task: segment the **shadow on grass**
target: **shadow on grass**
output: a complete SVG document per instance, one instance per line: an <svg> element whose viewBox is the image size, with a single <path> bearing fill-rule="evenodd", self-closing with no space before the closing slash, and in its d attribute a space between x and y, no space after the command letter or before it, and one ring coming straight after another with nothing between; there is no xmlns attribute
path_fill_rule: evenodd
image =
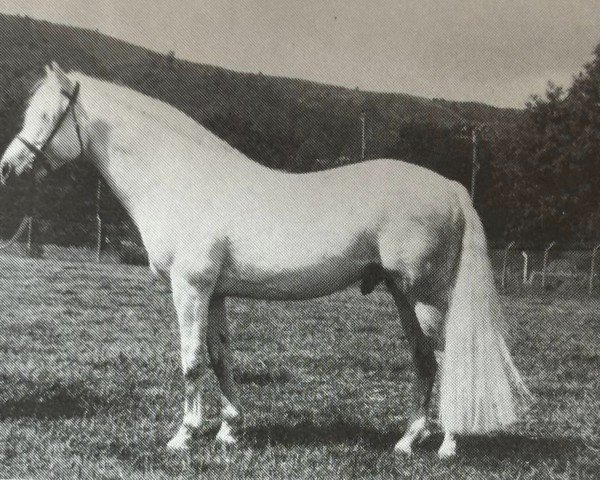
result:
<svg viewBox="0 0 600 480"><path fill-rule="evenodd" d="M248 428L244 432L244 439L258 448L276 445L282 445L287 447L323 444L362 444L371 449L391 451L404 432L404 425L399 425L383 430L342 420L320 425L307 420L293 425L273 424ZM472 459L481 459L485 457L499 459L510 457L526 460L545 459L558 459L572 456L586 447L582 439L574 437L532 437L516 434L499 434L491 436L458 437L459 456ZM443 437L442 433L435 433L417 449L424 451L437 451L442 442Z"/></svg>
<svg viewBox="0 0 600 480"><path fill-rule="evenodd" d="M259 448L275 445L283 445L287 447L321 444L349 444L366 443L370 448L383 450L393 447L394 443L398 440L403 429L390 429L382 431L372 427L346 421L341 418L334 422L323 424L317 424L309 420L303 420L294 424L269 424L246 428L243 434L244 440Z"/></svg>
<svg viewBox="0 0 600 480"><path fill-rule="evenodd" d="M107 400L95 394L81 382L64 383L57 382L52 384L34 386L18 394L6 399L0 398L0 420L24 418L47 419L72 418L95 415L99 410L107 405Z"/></svg>
<svg viewBox="0 0 600 480"><path fill-rule="evenodd" d="M373 458L380 459L382 454L393 456L393 447L401 435L403 428L391 428L383 430L340 420L321 425L306 420L294 425L270 424L248 427L243 430L240 447L261 450L273 447L283 447L287 449L341 446L341 452L360 456L360 462L368 462ZM534 464L551 459L567 464L585 445L581 439L564 437L554 438L549 437L537 438L506 434L493 437L468 437L460 439L457 460L464 466L497 468L506 458ZM188 461L191 457L167 451L163 443L152 443L147 450L129 444L127 438L114 438L109 443L98 445L98 452L129 462L138 470L146 472L149 465L173 477L180 475L182 462ZM197 474L220 467L218 456L221 450L215 449L214 436L219 426L218 420L198 435L194 449L194 460L189 464ZM427 458L436 458L436 452L442 441L442 434L435 434L422 445L415 449L415 456L423 455ZM345 447L364 446L362 453Z"/></svg>
<svg viewBox="0 0 600 480"><path fill-rule="evenodd" d="M493 457L498 459L513 457L526 460L541 459L557 459L572 455L586 448L585 444L582 439L575 437L532 437L516 434L499 434L492 436L478 436L466 437L459 440L459 448L462 456L469 458ZM439 441L435 443L436 448L440 443L442 439L440 434Z"/></svg>

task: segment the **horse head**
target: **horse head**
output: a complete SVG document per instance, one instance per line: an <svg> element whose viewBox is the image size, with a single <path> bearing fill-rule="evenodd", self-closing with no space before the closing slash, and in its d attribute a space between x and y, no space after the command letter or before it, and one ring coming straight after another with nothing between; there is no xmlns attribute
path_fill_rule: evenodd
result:
<svg viewBox="0 0 600 480"><path fill-rule="evenodd" d="M77 111L81 108L78 104L79 96L79 84L72 81L68 76L54 61L51 66L46 66L45 75L34 90L26 108L22 128L6 149L0 163L0 180L3 185L19 177L26 176L32 177L39 182L46 174L80 157L84 148Z"/></svg>

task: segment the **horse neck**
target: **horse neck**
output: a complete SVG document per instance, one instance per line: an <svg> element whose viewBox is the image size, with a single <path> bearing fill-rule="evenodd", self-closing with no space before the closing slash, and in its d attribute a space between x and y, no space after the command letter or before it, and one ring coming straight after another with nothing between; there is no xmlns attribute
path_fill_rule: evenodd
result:
<svg viewBox="0 0 600 480"><path fill-rule="evenodd" d="M89 158L131 214L143 206L139 204L150 201L151 197L159 194L161 189L169 188L172 193L183 189L181 183L193 176L196 187L201 189L203 181L210 177L205 170L211 167L203 160L200 148L194 156L183 154L195 145L193 141L181 137L180 133L172 132L166 127L133 109L120 105L118 101L110 102L110 95L100 89L95 98L91 96L85 99L89 130Z"/></svg>
<svg viewBox="0 0 600 480"><path fill-rule="evenodd" d="M171 225L178 220L173 217L173 212L192 202L195 211L216 213L215 208L227 208L227 204L245 191L255 196L256 185L254 179L259 178L263 179L262 185L283 185L282 174L257 164L218 138L188 117L173 110L142 111L127 106L127 93L120 90L113 94L113 85L83 80L81 91L85 95L82 100L88 117L90 154L91 160L141 229L146 221L151 224L150 229L160 220L162 226Z"/></svg>

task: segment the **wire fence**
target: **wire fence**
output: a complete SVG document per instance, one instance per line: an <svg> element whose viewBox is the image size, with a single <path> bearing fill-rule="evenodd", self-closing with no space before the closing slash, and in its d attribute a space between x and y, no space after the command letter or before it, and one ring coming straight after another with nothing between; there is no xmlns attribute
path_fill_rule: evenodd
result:
<svg viewBox="0 0 600 480"><path fill-rule="evenodd" d="M519 248L518 242L509 242L504 248L491 250L491 254L498 285L502 291L511 292L520 290L525 291L541 291L571 293L578 296L584 293L591 295L600 293L599 264L600 244L593 245L576 249L568 248L561 248L560 242L552 241L542 248L534 249Z"/></svg>
<svg viewBox="0 0 600 480"><path fill-rule="evenodd" d="M121 226L113 225L102 225L79 222L55 222L25 217L12 236L0 241L0 256L15 256L63 261L106 263L120 263L143 264L147 256L136 232L132 233Z"/></svg>

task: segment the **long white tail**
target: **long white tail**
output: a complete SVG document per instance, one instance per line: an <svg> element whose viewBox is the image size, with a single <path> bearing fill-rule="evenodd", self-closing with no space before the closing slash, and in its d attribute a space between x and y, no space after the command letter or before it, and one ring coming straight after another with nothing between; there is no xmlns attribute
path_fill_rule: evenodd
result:
<svg viewBox="0 0 600 480"><path fill-rule="evenodd" d="M440 398L440 419L445 431L460 434L482 433L499 429L516 421L516 396L529 394L512 360L504 339L504 319L496 290L483 227L478 215L473 206L466 190L461 185L459 194L465 220L461 258L446 320L445 353L443 362Z"/></svg>

